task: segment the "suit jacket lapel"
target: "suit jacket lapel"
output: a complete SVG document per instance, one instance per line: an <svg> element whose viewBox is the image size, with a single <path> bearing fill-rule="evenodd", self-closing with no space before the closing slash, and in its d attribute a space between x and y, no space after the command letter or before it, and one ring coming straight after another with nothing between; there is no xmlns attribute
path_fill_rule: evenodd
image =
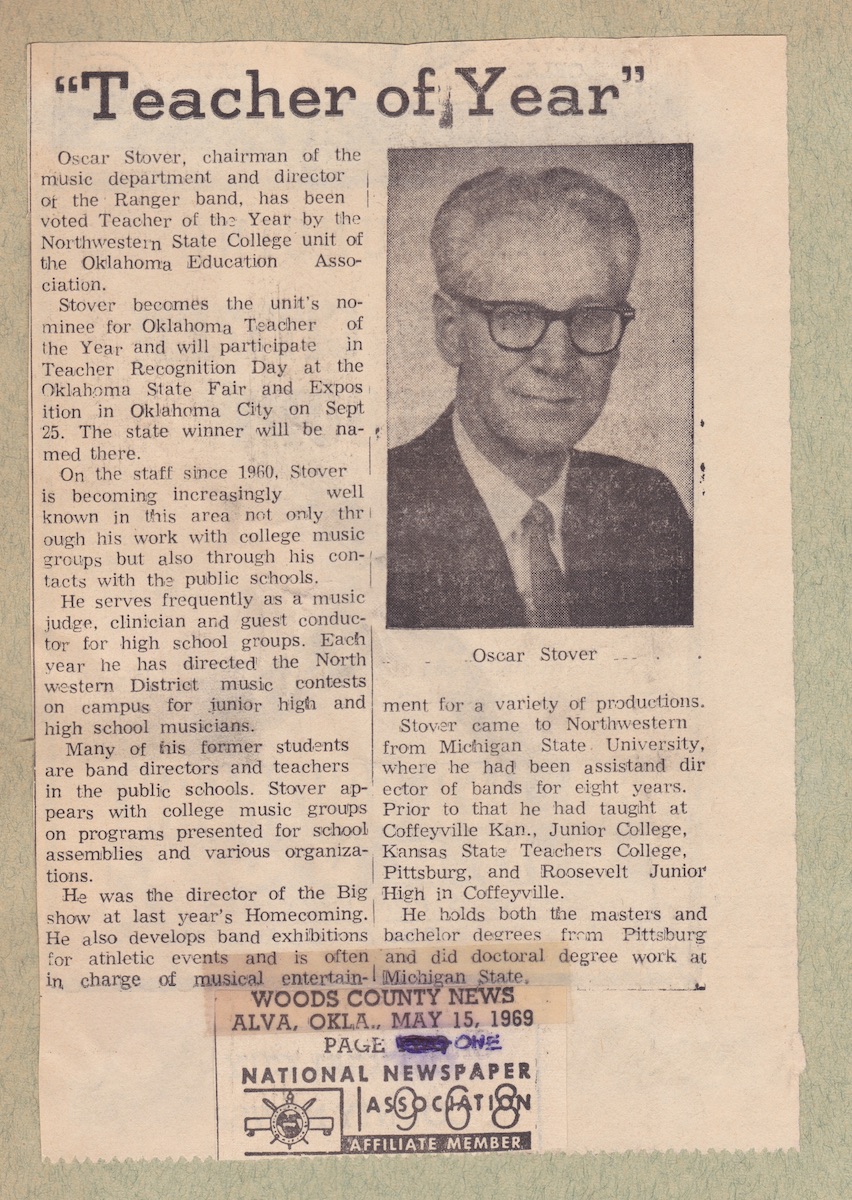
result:
<svg viewBox="0 0 852 1200"><path fill-rule="evenodd" d="M452 616L453 609L469 627L510 627L526 624L525 611L500 537L487 509L460 457L452 431L451 414L447 411L432 429L430 452L434 475L430 482L433 497L432 512L440 517L429 531L424 530L428 552L431 556L429 573L437 593L434 598L445 612L445 619Z"/></svg>

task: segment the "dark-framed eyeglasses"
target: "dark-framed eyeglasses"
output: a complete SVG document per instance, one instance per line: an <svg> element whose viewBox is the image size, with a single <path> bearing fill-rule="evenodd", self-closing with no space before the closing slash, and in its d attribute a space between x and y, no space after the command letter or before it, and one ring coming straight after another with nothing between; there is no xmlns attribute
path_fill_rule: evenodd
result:
<svg viewBox="0 0 852 1200"><path fill-rule="evenodd" d="M598 356L610 353L619 346L628 323L636 317L635 311L631 306L581 305L565 310L552 310L530 303L505 301L487 302L445 288L445 294L486 317L492 341L501 349L520 352L532 350L540 343L553 321L562 321L566 327L575 350L583 356Z"/></svg>

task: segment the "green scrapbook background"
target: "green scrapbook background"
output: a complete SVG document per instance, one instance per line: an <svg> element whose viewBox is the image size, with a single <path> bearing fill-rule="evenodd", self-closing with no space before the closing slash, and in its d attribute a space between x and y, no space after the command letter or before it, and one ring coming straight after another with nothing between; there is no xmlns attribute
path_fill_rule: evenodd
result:
<svg viewBox="0 0 852 1200"><path fill-rule="evenodd" d="M2 1055L0 1191L3 1200L36 1197L54 1200L161 1200L374 1197L559 1197L595 1200L839 1200L852 1195L850 983L852 929L848 730L850 621L848 608L850 488L844 385L850 370L850 125L852 102L849 8L838 0L606 0L602 2L413 0L307 3L302 0L52 0L0 0L2 131L0 197L6 215L0 237L0 330L4 343L0 490L4 511L0 541L0 626L3 650L0 713L4 834L0 870L0 1051ZM309 40L411 42L488 38L666 36L780 34L788 38L793 344L792 397L801 1029L807 1061L801 1089L801 1151L787 1154L654 1154L314 1159L252 1164L203 1161L46 1164L40 1158L37 1079L38 1023L32 809L32 734L29 615L27 355L28 235L27 207L26 42L85 40ZM748 112L731 112L730 121L749 120ZM760 105L760 80L754 80L754 104Z"/></svg>

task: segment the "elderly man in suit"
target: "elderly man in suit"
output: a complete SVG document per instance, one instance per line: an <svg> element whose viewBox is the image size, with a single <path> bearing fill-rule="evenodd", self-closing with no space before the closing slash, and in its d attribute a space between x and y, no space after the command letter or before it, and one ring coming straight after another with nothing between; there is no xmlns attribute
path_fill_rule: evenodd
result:
<svg viewBox="0 0 852 1200"><path fill-rule="evenodd" d="M389 453L387 624L391 629L683 625L692 624L692 527L676 491L662 473L626 460L574 449L604 410L623 334L636 313L627 302L639 253L638 227L624 200L591 177L562 167L533 174L495 170L458 186L441 207L432 229L431 246L439 290L434 298L435 336L442 357L458 371L455 402L423 435Z"/></svg>

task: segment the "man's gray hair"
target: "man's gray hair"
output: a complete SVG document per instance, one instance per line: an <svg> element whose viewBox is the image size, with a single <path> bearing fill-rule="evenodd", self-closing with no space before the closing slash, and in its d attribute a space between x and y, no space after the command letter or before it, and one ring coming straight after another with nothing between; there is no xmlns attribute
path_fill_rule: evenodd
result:
<svg viewBox="0 0 852 1200"><path fill-rule="evenodd" d="M563 167L556 167L534 173L499 168L475 177L457 186L439 209L432 228L430 242L439 287L451 289L469 287L465 259L477 234L496 221L514 217L530 222L576 221L578 217L589 226L593 236L605 239L632 275L639 252L639 232L634 216L622 198L589 175Z"/></svg>

